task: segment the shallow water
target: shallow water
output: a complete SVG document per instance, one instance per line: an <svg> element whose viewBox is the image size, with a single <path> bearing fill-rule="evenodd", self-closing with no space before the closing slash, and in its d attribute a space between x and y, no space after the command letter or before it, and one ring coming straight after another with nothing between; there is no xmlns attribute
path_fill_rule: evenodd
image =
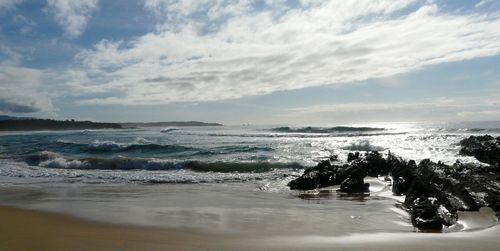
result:
<svg viewBox="0 0 500 251"><path fill-rule="evenodd" d="M354 233L397 232L414 232L405 214L399 215L392 210L397 202L388 198L375 196L353 197L343 197L333 192L323 196L312 196L303 200L295 193L282 193L264 192L249 184L183 184L142 185L130 184L116 185L46 184L0 187L0 199L3 204L18 206L25 208L59 212L104 222L173 228L188 228L215 233L258 236L281 235L304 235L308 234L334 236Z"/></svg>

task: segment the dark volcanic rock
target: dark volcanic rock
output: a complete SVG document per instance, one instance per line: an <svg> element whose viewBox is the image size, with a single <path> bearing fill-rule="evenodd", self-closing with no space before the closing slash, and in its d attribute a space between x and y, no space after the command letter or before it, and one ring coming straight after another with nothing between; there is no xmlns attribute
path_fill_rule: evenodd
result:
<svg viewBox="0 0 500 251"><path fill-rule="evenodd" d="M448 226L455 223L459 211L476 211L483 207L491 207L500 218L500 168L496 166L489 166L473 164L463 164L458 161L452 165L446 165L440 162L433 162L427 159L422 161L417 165L414 160L406 161L390 153L384 158L379 152L371 152L364 155L349 153L347 165L334 165L328 160L322 161L315 167L307 169L303 175L289 183L291 189L307 190L340 184L340 191L350 193L368 193L369 184L364 183L365 176L391 175L393 183L392 190L395 195L405 195L404 204L409 210L413 224L418 228L425 229L440 230L444 224ZM498 146L497 139L489 136L471 137L463 141L467 146L468 151L479 153L490 162L498 161L495 152ZM483 149L482 153L479 149Z"/></svg>
<svg viewBox="0 0 500 251"><path fill-rule="evenodd" d="M393 166L392 174L393 182L392 191L394 194L399 196L405 194L411 186L416 175L414 171L417 167L416 162L412 160L407 163L401 160L398 161L400 162Z"/></svg>
<svg viewBox="0 0 500 251"><path fill-rule="evenodd" d="M481 184L469 181L470 177L464 174L461 174L459 170L466 170L460 163L450 166L440 163L436 163L429 160L422 160L418 166L412 161L395 168L392 173L393 182L393 193L399 195L406 195L404 204L411 209L416 203L421 204L424 198L435 198L434 204L441 205L452 215L446 216L441 214L441 224L450 225L455 223L457 211L476 211L482 206L492 206L492 203L484 203L483 198L473 196L468 190L486 191L487 189ZM410 210L412 217L418 217L418 215L413 215L416 211ZM424 218L428 220L431 218Z"/></svg>
<svg viewBox="0 0 500 251"><path fill-rule="evenodd" d="M351 162L360 158L360 154L361 153L357 152L354 153L351 152L349 153L348 154L347 162Z"/></svg>
<svg viewBox="0 0 500 251"><path fill-rule="evenodd" d="M436 198L421 197L413 201L410 207L410 212L411 218L413 225L419 228L423 229L438 230L442 230L444 222L439 211L439 205Z"/></svg>
<svg viewBox="0 0 500 251"><path fill-rule="evenodd" d="M367 153L364 158L365 168L368 172L368 176L375 177L379 175L388 175L389 173L392 169L392 165L389 163L387 163L387 161L379 152L375 151L372 152L368 153ZM393 156L390 154L389 152L389 156Z"/></svg>
<svg viewBox="0 0 500 251"><path fill-rule="evenodd" d="M361 156L357 151L355 154L349 153L349 163L344 165L333 165L328 159L321 162L315 167L306 169L303 175L289 183L288 186L294 190L307 190L319 188L336 185L341 185L340 191L347 192L368 192L369 184L364 184L364 177L369 176L388 175L393 166L392 159L386 159L378 152L374 151ZM334 157L330 160L335 161L337 157Z"/></svg>
<svg viewBox="0 0 500 251"><path fill-rule="evenodd" d="M493 165L500 166L500 137L495 138L489 135L485 135L483 136L471 136L465 139L460 142L461 147L460 154L464 155L473 156L479 160L479 161Z"/></svg>
<svg viewBox="0 0 500 251"><path fill-rule="evenodd" d="M340 190L341 192L354 193L368 193L369 191L369 185L368 183L364 183L364 179L362 178L349 176L349 177L344 180L341 184L340 186Z"/></svg>
<svg viewBox="0 0 500 251"><path fill-rule="evenodd" d="M417 165L412 161L395 167L392 172L393 184L393 193L399 195L406 195L404 204L411 209L411 207L422 202L422 198L433 198L437 199L432 203L444 207L450 215L440 214L442 224L449 225L455 223L458 211L477 211L481 207L492 207L499 215L500 211L497 204L500 202L500 187L498 181L500 181L500 174L497 170L490 167L474 165L475 164L463 164L459 162L452 165L446 165L440 162L436 163L429 160L423 160ZM420 211L410 210L412 217L419 217L415 213Z"/></svg>
<svg viewBox="0 0 500 251"><path fill-rule="evenodd" d="M369 184L364 183L364 179L367 175L366 163L360 159L359 159L344 167L339 169L339 180L342 180L340 184L340 191L344 192L353 193L360 193L369 192Z"/></svg>
<svg viewBox="0 0 500 251"><path fill-rule="evenodd" d="M331 160L329 161L338 161L338 155L334 154L332 155L331 155L329 159Z"/></svg>
<svg viewBox="0 0 500 251"><path fill-rule="evenodd" d="M288 186L293 190L307 190L319 188L336 185L341 185L340 191L347 192L364 192L368 191L368 186L370 185L364 183L364 179L368 174L369 170L374 164L371 163L374 158L367 160L368 153L365 157L356 159L348 164L342 165L332 165L328 159L321 162L316 166L305 170L303 175L289 183Z"/></svg>
<svg viewBox="0 0 500 251"><path fill-rule="evenodd" d="M338 184L338 180L336 180L338 166L332 166L329 160L324 160L315 167L309 168L305 170L302 176L290 182L288 185L291 189L300 190L307 190L334 185Z"/></svg>

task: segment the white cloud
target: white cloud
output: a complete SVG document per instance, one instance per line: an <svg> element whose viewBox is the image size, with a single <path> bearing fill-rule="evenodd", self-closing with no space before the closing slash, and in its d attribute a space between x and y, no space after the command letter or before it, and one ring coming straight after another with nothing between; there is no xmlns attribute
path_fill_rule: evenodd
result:
<svg viewBox="0 0 500 251"><path fill-rule="evenodd" d="M0 112L15 113L34 113L39 112L52 113L54 110L51 100L48 94L40 91L40 87L44 73L42 71L18 66L0 63Z"/></svg>
<svg viewBox="0 0 500 251"><path fill-rule="evenodd" d="M40 113L52 115L55 110L50 97L42 85L45 72L41 70L20 66L22 60L22 56L21 52L10 47L0 43L0 113Z"/></svg>
<svg viewBox="0 0 500 251"><path fill-rule="evenodd" d="M500 13L445 13L435 4L413 0L316 1L312 3L304 2L304 7L285 6L284 1L267 1L272 5L258 10L251 7L251 1L191 1L149 0L145 3L147 8L171 17L158 31L127 41L101 41L93 49L82 51L75 60L81 63L79 70L87 73L87 81L74 84L82 90L111 93L107 98L84 99L80 103L115 104L158 104L183 101L208 101L239 98L244 96L267 94L277 91L303 88L313 86L342 84L376 78L384 78L438 64L494 55L500 53ZM217 27L207 32L206 26L214 22ZM288 10L277 14L271 7ZM200 22L200 16L207 22Z"/></svg>
<svg viewBox="0 0 500 251"><path fill-rule="evenodd" d="M500 94L498 91L485 96L451 97L445 97L403 102L357 102L322 105L316 105L296 108L292 108L280 115L280 121L285 121L297 123L305 121L312 121L325 124L355 122L372 122L395 121L405 122L414 121L485 121L498 120L498 116L500 109L500 102L497 98Z"/></svg>
<svg viewBox="0 0 500 251"><path fill-rule="evenodd" d="M475 6L477 8L485 6L494 2L494 0L482 0L478 2Z"/></svg>
<svg viewBox="0 0 500 251"><path fill-rule="evenodd" d="M54 15L54 19L59 25L63 27L66 36L70 38L75 38L81 35L85 31L87 23L91 16L93 12L97 9L98 5L98 0L47 0L47 8L48 12Z"/></svg>
<svg viewBox="0 0 500 251"><path fill-rule="evenodd" d="M205 19L205 21L214 21L223 18L232 17L245 14L252 10L252 5L255 1L247 0L144 0L144 7L148 10L153 11L163 23L158 26L161 29L169 29L173 30L181 28L188 22L199 22Z"/></svg>
<svg viewBox="0 0 500 251"><path fill-rule="evenodd" d="M46 71L20 66L22 60L22 56L21 52L0 43L0 113L35 113L52 115L56 109L53 105L49 94L43 83L47 73Z"/></svg>
<svg viewBox="0 0 500 251"><path fill-rule="evenodd" d="M458 113L458 115L464 118L469 119L477 120L490 121L492 120L497 121L500 116L500 109L495 109L497 110L492 110L472 111L467 111Z"/></svg>
<svg viewBox="0 0 500 251"><path fill-rule="evenodd" d="M16 5L22 2L24 0L0 0L0 10L10 9L14 7Z"/></svg>
<svg viewBox="0 0 500 251"><path fill-rule="evenodd" d="M33 32L37 24L31 19L27 17L20 14L16 14L18 15L13 16L12 20L14 24L16 24L19 28L19 32L22 34L27 34Z"/></svg>
<svg viewBox="0 0 500 251"><path fill-rule="evenodd" d="M21 55L20 53L5 45L0 42L0 57L2 60L0 61L0 65L16 65L20 63L21 59Z"/></svg>
<svg viewBox="0 0 500 251"><path fill-rule="evenodd" d="M392 76L386 77L379 79L377 79L376 83L384 87L389 88L401 88L405 87L408 83L406 80L406 79L399 75L394 75Z"/></svg>

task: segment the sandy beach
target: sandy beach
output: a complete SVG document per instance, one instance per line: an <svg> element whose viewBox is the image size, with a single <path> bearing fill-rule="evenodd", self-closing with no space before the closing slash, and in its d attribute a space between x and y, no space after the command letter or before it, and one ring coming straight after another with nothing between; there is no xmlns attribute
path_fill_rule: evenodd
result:
<svg viewBox="0 0 500 251"><path fill-rule="evenodd" d="M108 224L95 222L58 214L19 209L11 207L0 207L0 250L49 250L53 251L62 250L361 250L365 249L376 250L420 250L424 249L433 250L496 250L500 243L497 238L500 233L499 226L479 231L444 234L405 233L391 234L359 234L335 237L309 236L259 237L250 236L216 235L179 229L167 229Z"/></svg>
<svg viewBox="0 0 500 251"><path fill-rule="evenodd" d="M123 226L93 222L59 214L18 209L11 207L0 207L0 250L49 250L53 251L60 250L208 250L217 250L226 242L226 238L220 237L215 238L206 234L202 235L179 230L170 230L129 226Z"/></svg>

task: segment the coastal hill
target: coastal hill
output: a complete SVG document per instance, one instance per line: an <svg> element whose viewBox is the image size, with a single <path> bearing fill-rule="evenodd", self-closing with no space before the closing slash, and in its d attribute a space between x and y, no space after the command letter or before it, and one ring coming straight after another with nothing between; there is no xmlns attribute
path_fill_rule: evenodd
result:
<svg viewBox="0 0 500 251"><path fill-rule="evenodd" d="M120 123L123 127L127 128L142 127L175 127L196 126L222 126L222 124L216 123L208 123L196 121L173 121L169 122L157 122L137 123Z"/></svg>
<svg viewBox="0 0 500 251"><path fill-rule="evenodd" d="M0 121L9 120L23 120L34 119L36 118L28 117L17 117L5 115L0 115Z"/></svg>
<svg viewBox="0 0 500 251"><path fill-rule="evenodd" d="M8 120L0 120L0 131L20 131L43 130L71 130L94 129L120 129L124 128L119 124L115 123L100 123L88 121L84 121L66 120L65 121L46 119L10 119Z"/></svg>
<svg viewBox="0 0 500 251"><path fill-rule="evenodd" d="M208 123L193 121L154 122L148 123L106 123L87 121L63 120L42 119L32 118L24 118L0 115L0 131L19 131L42 130L72 130L95 129L118 129L144 127L166 127L173 126L177 127L190 126L222 126L222 124L216 123Z"/></svg>

